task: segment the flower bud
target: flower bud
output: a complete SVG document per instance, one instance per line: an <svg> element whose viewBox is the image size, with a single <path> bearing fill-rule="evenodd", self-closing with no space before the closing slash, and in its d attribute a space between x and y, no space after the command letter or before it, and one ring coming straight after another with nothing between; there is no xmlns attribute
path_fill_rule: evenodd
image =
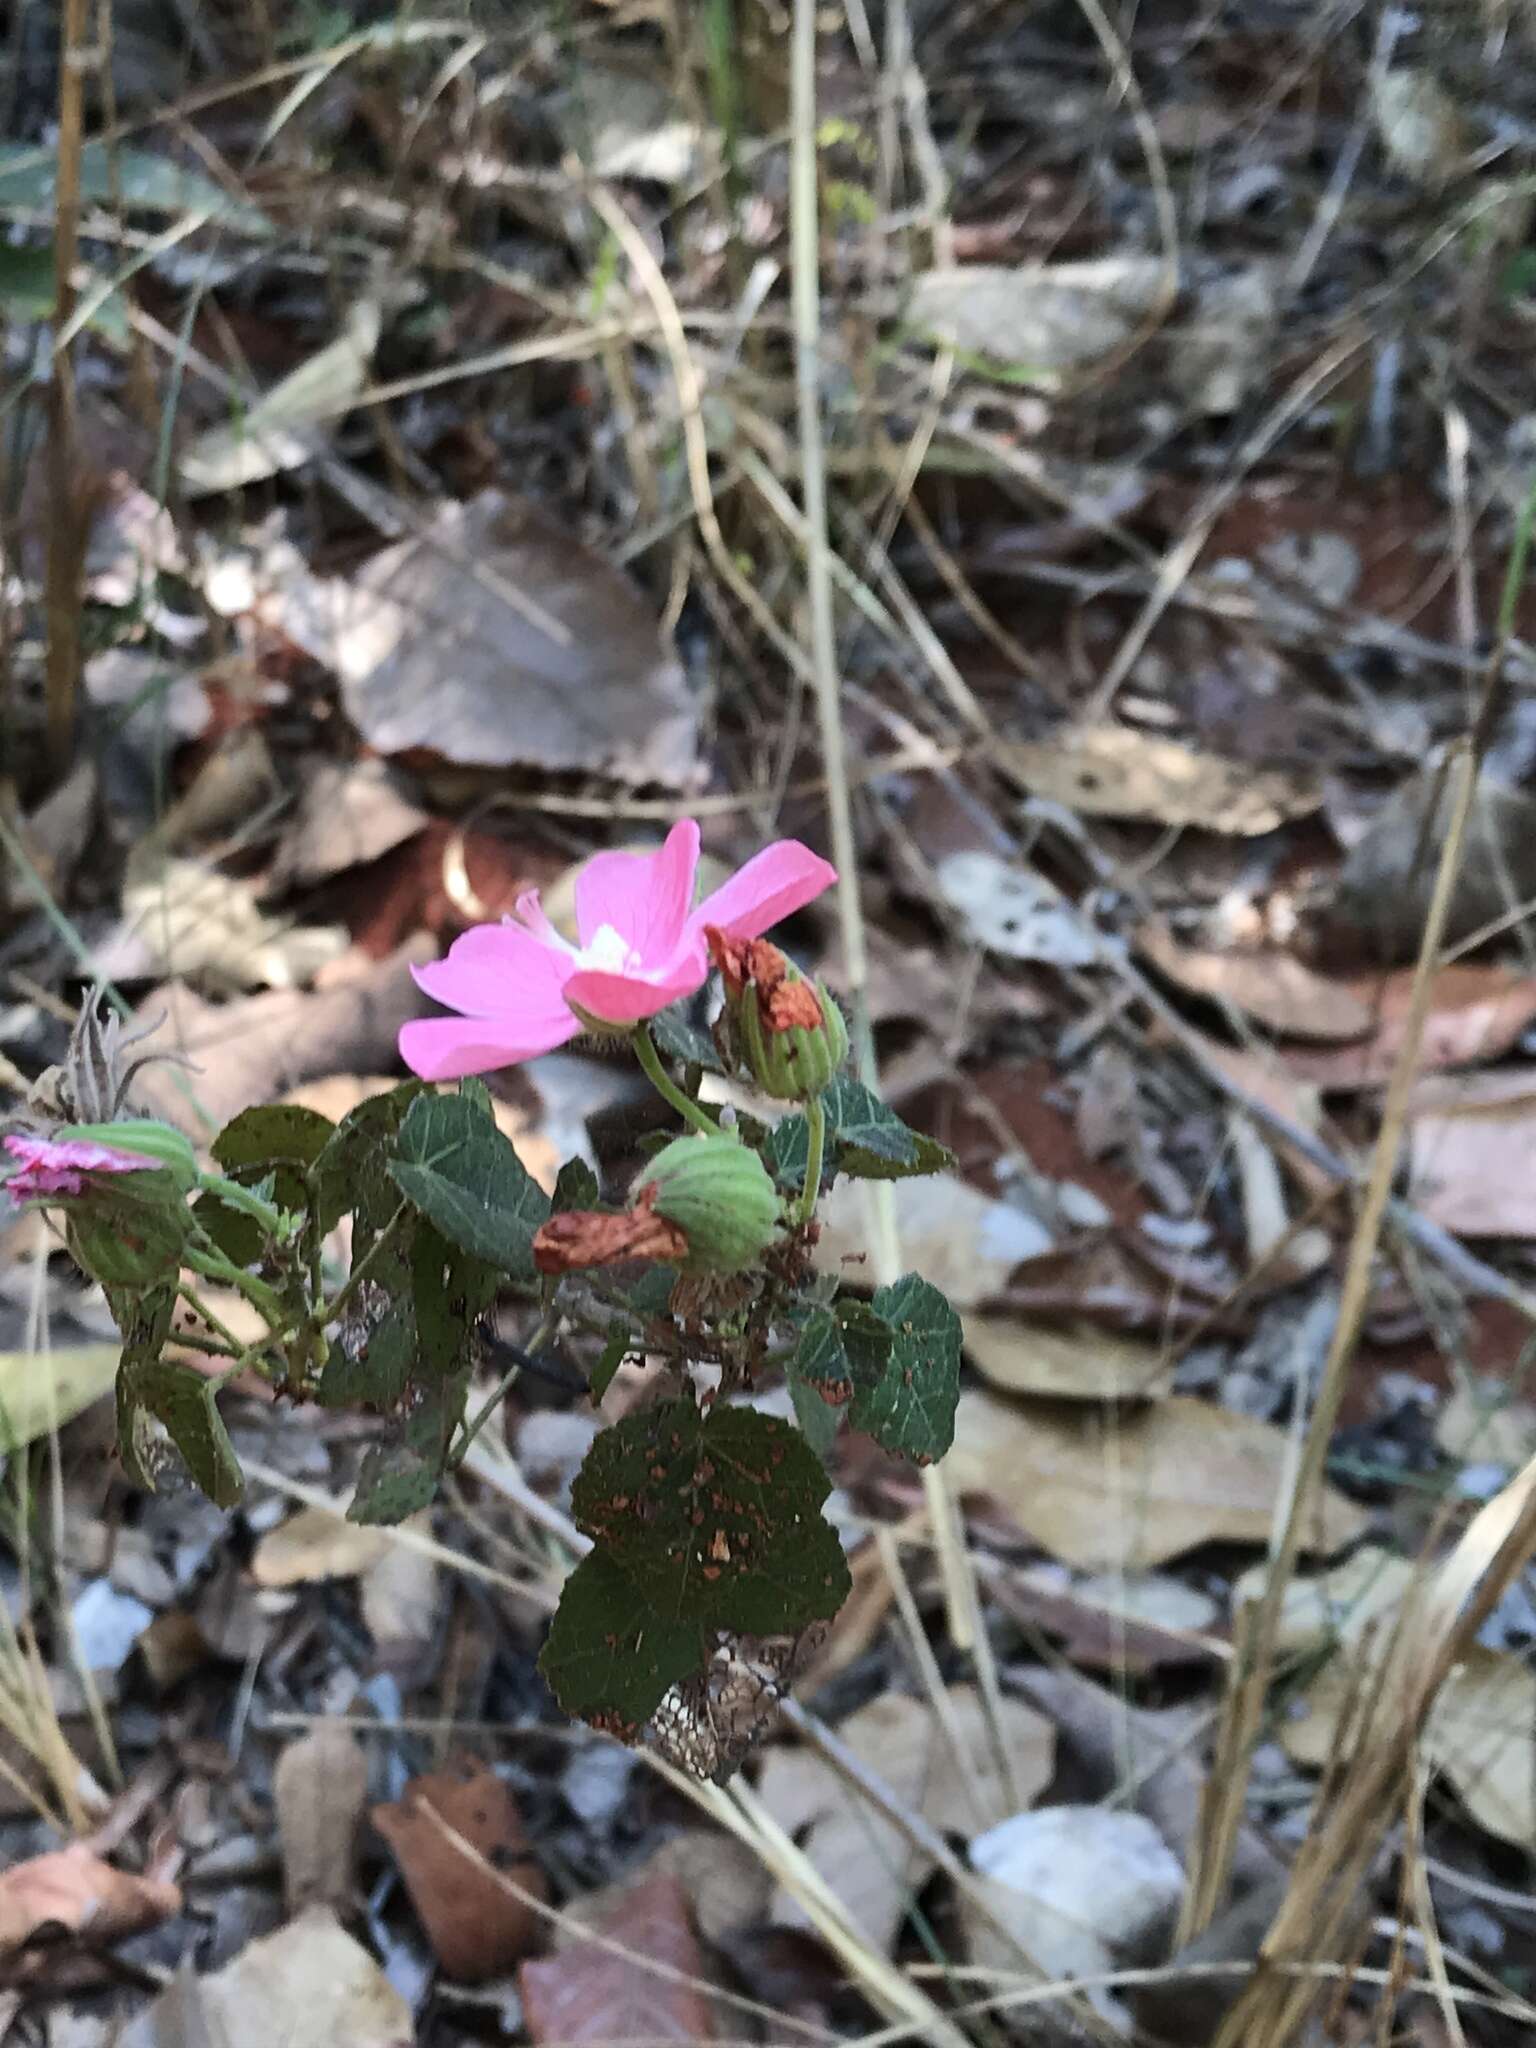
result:
<svg viewBox="0 0 1536 2048"><path fill-rule="evenodd" d="M58 1140L95 1142L131 1154L171 1172L179 1188L187 1193L198 1183L199 1169L195 1151L190 1141L182 1132L159 1120L129 1119L114 1122L65 1126L56 1133Z"/></svg>
<svg viewBox="0 0 1536 2048"><path fill-rule="evenodd" d="M707 938L725 984L729 1038L735 1057L763 1093L776 1099L805 1102L820 1094L841 1067L848 1052L848 1034L843 1015L822 984L808 982L779 949L764 940L736 941L712 927Z"/></svg>
<svg viewBox="0 0 1536 2048"><path fill-rule="evenodd" d="M647 1208L678 1227L688 1244L683 1266L691 1271L736 1272L752 1264L772 1240L780 1222L780 1198L760 1158L739 1142L723 1137L681 1137L663 1148L640 1175L634 1206Z"/></svg>

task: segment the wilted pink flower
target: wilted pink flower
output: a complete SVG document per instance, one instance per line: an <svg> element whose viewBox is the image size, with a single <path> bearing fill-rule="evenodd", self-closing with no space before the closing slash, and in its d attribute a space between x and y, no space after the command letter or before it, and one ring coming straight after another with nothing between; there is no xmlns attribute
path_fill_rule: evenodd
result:
<svg viewBox="0 0 1536 2048"><path fill-rule="evenodd" d="M576 880L577 946L553 929L534 891L517 899L518 919L472 928L456 941L444 960L413 971L423 991L461 1015L408 1023L399 1035L402 1058L415 1073L428 1080L458 1078L526 1060L569 1041L585 1028L577 1008L588 1017L627 1028L699 989L709 973L706 925L741 939L754 938L813 899L836 880L835 869L798 841L780 841L762 850L696 908L691 908L699 853L699 827L683 819L655 854L602 853L589 862Z"/></svg>
<svg viewBox="0 0 1536 2048"><path fill-rule="evenodd" d="M123 1173L154 1169L162 1163L151 1157L84 1140L55 1140L14 1133L3 1138L4 1149L19 1165L4 1183L13 1203L56 1195L78 1195L86 1191L88 1173Z"/></svg>

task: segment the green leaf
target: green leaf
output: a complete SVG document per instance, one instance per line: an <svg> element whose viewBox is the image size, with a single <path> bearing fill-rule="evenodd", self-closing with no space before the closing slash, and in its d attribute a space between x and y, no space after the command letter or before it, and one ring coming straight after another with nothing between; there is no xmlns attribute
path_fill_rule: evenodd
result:
<svg viewBox="0 0 1536 2048"><path fill-rule="evenodd" d="M582 1159L573 1158L566 1161L560 1168L550 1205L552 1214L574 1211L590 1211L598 1207L601 1199L600 1185L594 1172Z"/></svg>
<svg viewBox="0 0 1536 2048"><path fill-rule="evenodd" d="M371 1447L363 1459L347 1519L364 1525L395 1525L431 1504L441 1473L402 1440L391 1439Z"/></svg>
<svg viewBox="0 0 1536 2048"><path fill-rule="evenodd" d="M550 1201L526 1170L512 1145L478 1103L466 1097L423 1095L411 1104L401 1125L389 1172L410 1201L451 1241L518 1280L532 1281L536 1276L532 1253L533 1233L550 1215Z"/></svg>
<svg viewBox="0 0 1536 2048"><path fill-rule="evenodd" d="M340 1215L351 1209L356 1216L354 1258L360 1257L398 1204L400 1194L389 1174L390 1157L400 1126L412 1103L427 1093L427 1083L412 1081L362 1102L342 1119L313 1166L324 1216Z"/></svg>
<svg viewBox="0 0 1536 2048"><path fill-rule="evenodd" d="M839 1538L818 1511L831 1485L812 1449L786 1423L745 1408L713 1409L706 1415L687 1397L627 1417L597 1438L574 1485L571 1505L577 1522L610 1556L645 1602L670 1622L693 1620L758 1635L792 1632L837 1612L850 1586Z"/></svg>
<svg viewBox="0 0 1536 2048"><path fill-rule="evenodd" d="M178 1275L191 1227L191 1215L175 1173L166 1167L116 1176L101 1176L88 1202L66 1216L66 1242L75 1261L107 1288L142 1289L156 1287Z"/></svg>
<svg viewBox="0 0 1536 2048"><path fill-rule="evenodd" d="M853 1426L872 1435L888 1451L926 1465L943 1456L952 1442L959 1381L962 1328L955 1312L941 1291L913 1273L875 1292L871 1309L894 1330L893 1342L882 1365L871 1370L870 1355L854 1357L854 1393L849 1415Z"/></svg>
<svg viewBox="0 0 1536 2048"><path fill-rule="evenodd" d="M889 1324L871 1308L855 1300L845 1300L832 1307L814 1307L804 1320L799 1344L789 1367L790 1376L811 1385L824 1400L836 1407L844 1406L853 1398L856 1382L871 1383L881 1373L889 1357L895 1335Z"/></svg>
<svg viewBox="0 0 1536 2048"><path fill-rule="evenodd" d="M101 141L86 143L79 157L80 197L91 203L159 213L207 212L210 217L257 234L271 234L273 225L264 213L236 198L203 174L144 149L117 147L113 161ZM57 177L57 150L25 143L0 144L0 211L52 213Z"/></svg>
<svg viewBox="0 0 1536 2048"><path fill-rule="evenodd" d="M821 1097L828 1124L828 1165L859 1179L897 1179L939 1172L955 1165L953 1154L934 1140L910 1128L874 1094L849 1076L839 1075L829 1085ZM780 1184L793 1190L803 1186L808 1155L808 1129L805 1117L799 1113L781 1120L770 1135L765 1159Z"/></svg>
<svg viewBox="0 0 1536 2048"><path fill-rule="evenodd" d="M628 1326L621 1321L615 1320L610 1323L608 1335L602 1352L589 1377L589 1394L594 1405L602 1400L625 1357L639 1348Z"/></svg>
<svg viewBox="0 0 1536 2048"><path fill-rule="evenodd" d="M53 320L56 307L56 272L52 248L0 245L0 304L13 319L27 324ZM103 299L86 323L111 341L126 344L130 331L126 310L121 294L113 291ZM77 295L78 301L95 295L101 281L93 275L81 283Z"/></svg>
<svg viewBox="0 0 1536 2048"><path fill-rule="evenodd" d="M192 1369L165 1361L161 1354L170 1328L175 1292L167 1287L131 1300L120 1296L111 1302L124 1339L117 1391L119 1445L125 1469L134 1481L154 1491L154 1469L159 1460L149 1417L161 1422L197 1485L219 1508L235 1505L244 1489L240 1468L216 1404L217 1382Z"/></svg>
<svg viewBox="0 0 1536 2048"><path fill-rule="evenodd" d="M690 1022L683 1008L675 1006L657 1013L650 1021L650 1030L654 1041L665 1055L685 1065L693 1065L713 1074L722 1074L725 1070L714 1042L709 1033Z"/></svg>
<svg viewBox="0 0 1536 2048"><path fill-rule="evenodd" d="M791 1370L788 1376L788 1388L797 1422L804 1437L817 1457L824 1463L829 1457L845 1415L845 1409L828 1401L812 1382L801 1378Z"/></svg>
<svg viewBox="0 0 1536 2048"><path fill-rule="evenodd" d="M624 1301L637 1317L644 1318L670 1316L671 1303L677 1280L675 1270L654 1264L644 1268L633 1282L620 1290Z"/></svg>
<svg viewBox="0 0 1536 2048"><path fill-rule="evenodd" d="M310 1195L305 1170L315 1164L337 1131L334 1123L319 1113L297 1105L258 1105L239 1114L221 1130L210 1151L228 1178L243 1186L258 1188L270 1179L270 1198L285 1211L300 1212L309 1208ZM210 1190L194 1204L197 1219L225 1254L241 1266L252 1264L261 1254L264 1239L258 1222L225 1204ZM315 1219L322 1233L333 1228L343 1210L337 1206L341 1191L333 1179Z"/></svg>
<svg viewBox="0 0 1536 2048"><path fill-rule="evenodd" d="M638 1601L631 1581L603 1551L594 1551L568 1576L538 1666L565 1713L589 1720L622 1740L632 1740L672 1686L702 1668L708 1653L704 1629L697 1621L666 1621Z"/></svg>

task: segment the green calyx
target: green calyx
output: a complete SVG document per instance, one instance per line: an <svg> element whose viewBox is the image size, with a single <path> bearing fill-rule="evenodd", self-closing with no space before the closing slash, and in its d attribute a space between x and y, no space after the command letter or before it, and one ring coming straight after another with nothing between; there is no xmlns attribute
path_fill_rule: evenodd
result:
<svg viewBox="0 0 1536 2048"><path fill-rule="evenodd" d="M657 1214L678 1226L688 1242L687 1270L726 1273L740 1271L755 1262L775 1236L781 1220L780 1201L773 1182L758 1156L733 1138L723 1137L682 1137L667 1145L641 1174L636 1194L646 1199Z"/></svg>
<svg viewBox="0 0 1536 2048"><path fill-rule="evenodd" d="M166 1123L150 1119L129 1119L115 1122L66 1125L53 1134L58 1140L92 1142L154 1160L158 1166L170 1172L182 1192L189 1192L199 1181L199 1169L195 1151L190 1141L183 1133Z"/></svg>
<svg viewBox="0 0 1536 2048"><path fill-rule="evenodd" d="M739 1000L735 1021L738 1046L742 1063L762 1093L779 1100L805 1102L820 1094L842 1067L850 1045L843 1013L819 981L813 989L823 1019L818 1027L770 1028L750 983Z"/></svg>

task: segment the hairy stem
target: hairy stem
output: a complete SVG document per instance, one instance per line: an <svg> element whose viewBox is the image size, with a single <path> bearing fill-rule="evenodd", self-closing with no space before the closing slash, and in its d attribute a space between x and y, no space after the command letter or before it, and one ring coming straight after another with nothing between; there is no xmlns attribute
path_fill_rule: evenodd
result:
<svg viewBox="0 0 1536 2048"><path fill-rule="evenodd" d="M821 1096L816 1096L806 1103L805 1110L808 1128L808 1152L804 1184L796 1219L801 1224L807 1224L813 1219L819 1198L825 1153L826 1115Z"/></svg>
<svg viewBox="0 0 1536 2048"><path fill-rule="evenodd" d="M719 1136L720 1128L713 1118L675 1084L665 1070L659 1053L645 1025L641 1024L637 1029L632 1040L641 1067L657 1091L684 1119L696 1131L704 1135Z"/></svg>

